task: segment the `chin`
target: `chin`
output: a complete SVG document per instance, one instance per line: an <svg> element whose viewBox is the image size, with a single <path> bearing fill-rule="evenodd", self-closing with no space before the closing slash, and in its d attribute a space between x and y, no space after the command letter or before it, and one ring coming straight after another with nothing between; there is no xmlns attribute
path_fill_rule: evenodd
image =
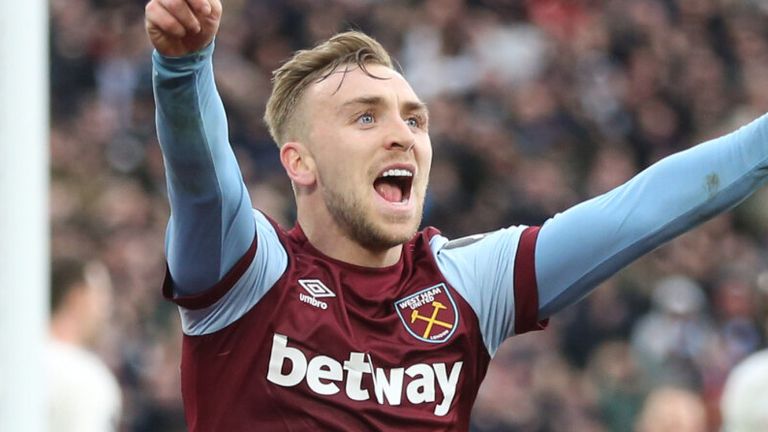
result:
<svg viewBox="0 0 768 432"><path fill-rule="evenodd" d="M403 244L410 240L415 235L415 231L408 234L389 234L389 235L377 233L366 237L358 238L358 241L367 249L378 251L384 251Z"/></svg>
<svg viewBox="0 0 768 432"><path fill-rule="evenodd" d="M362 245L368 249L383 251L403 244L410 240L417 232L420 221L403 225L391 226L391 224L386 225L364 224L368 226L358 226L359 229L353 231L353 237Z"/></svg>
<svg viewBox="0 0 768 432"><path fill-rule="evenodd" d="M409 241L416 234L417 230L413 228L414 229L400 230L396 232L391 232L389 236L388 235L389 244L394 245L400 245Z"/></svg>

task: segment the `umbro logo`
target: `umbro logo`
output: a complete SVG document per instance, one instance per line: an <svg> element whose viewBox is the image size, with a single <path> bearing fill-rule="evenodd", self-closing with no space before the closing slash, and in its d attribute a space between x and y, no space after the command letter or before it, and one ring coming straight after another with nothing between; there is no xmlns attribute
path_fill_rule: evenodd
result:
<svg viewBox="0 0 768 432"><path fill-rule="evenodd" d="M324 310L328 307L327 303L318 299L325 298L336 297L335 293L323 284L323 282L318 279L299 279L298 282L301 286L309 295L299 292L299 300L313 306Z"/></svg>

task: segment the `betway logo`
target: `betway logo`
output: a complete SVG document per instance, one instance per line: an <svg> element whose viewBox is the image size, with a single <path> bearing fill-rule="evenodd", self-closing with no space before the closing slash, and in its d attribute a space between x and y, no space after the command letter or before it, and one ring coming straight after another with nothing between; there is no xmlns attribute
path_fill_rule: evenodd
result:
<svg viewBox="0 0 768 432"><path fill-rule="evenodd" d="M372 374L374 398L381 405L387 404L394 406L401 405L403 397L403 388L405 386L405 397L411 404L432 403L436 402L436 383L444 396L435 407L434 414L438 416L445 416L448 412L455 394L463 362L459 361L453 364L449 373L445 363L417 364L404 368L383 369L373 367L370 356L366 359L365 353L351 352L348 359L342 362L321 354L308 360L300 349L288 347L288 337L274 333L267 378L270 382L285 387L293 387L306 380L308 387L314 392L321 395L333 395L339 393L342 386L346 394L351 400L362 401L371 399L370 390L362 387L363 374ZM282 373L285 362L289 362L288 373ZM410 380L406 385L406 379Z"/></svg>

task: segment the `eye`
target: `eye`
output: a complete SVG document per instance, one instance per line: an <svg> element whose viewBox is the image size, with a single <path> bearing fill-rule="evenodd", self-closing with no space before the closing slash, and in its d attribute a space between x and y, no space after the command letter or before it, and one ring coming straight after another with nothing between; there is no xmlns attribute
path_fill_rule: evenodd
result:
<svg viewBox="0 0 768 432"><path fill-rule="evenodd" d="M375 118L373 114L369 112L362 114L357 118L357 122L361 124L362 125L370 125L374 123L375 122Z"/></svg>
<svg viewBox="0 0 768 432"><path fill-rule="evenodd" d="M426 124L425 123L424 119L420 116L412 116L405 119L406 124L410 127L415 128L422 128Z"/></svg>

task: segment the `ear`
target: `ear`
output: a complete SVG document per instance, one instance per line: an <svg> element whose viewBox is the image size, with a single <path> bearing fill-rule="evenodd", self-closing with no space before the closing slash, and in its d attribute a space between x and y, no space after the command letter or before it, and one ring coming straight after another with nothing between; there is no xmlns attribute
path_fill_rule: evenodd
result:
<svg viewBox="0 0 768 432"><path fill-rule="evenodd" d="M298 186L308 187L314 185L316 181L316 172L314 160L305 145L299 142L285 142L280 150L280 158L283 166L292 182Z"/></svg>

